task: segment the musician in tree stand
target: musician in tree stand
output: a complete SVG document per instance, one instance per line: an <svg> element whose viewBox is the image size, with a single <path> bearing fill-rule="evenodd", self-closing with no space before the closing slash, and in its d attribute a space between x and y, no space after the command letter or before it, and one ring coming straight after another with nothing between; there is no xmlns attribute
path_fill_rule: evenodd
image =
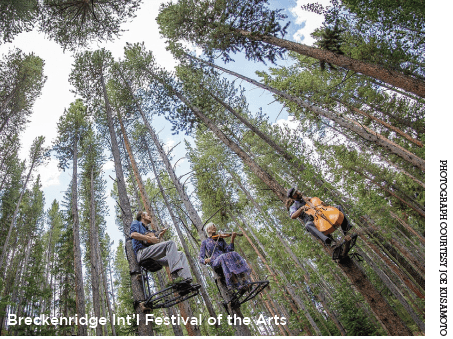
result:
<svg viewBox="0 0 453 339"><path fill-rule="evenodd" d="M291 219L300 218L304 222L306 230L321 240L324 244L328 246L333 247L338 246L335 240L317 229L314 222L314 217L311 215L304 212L311 207L305 202L310 200L311 198L303 196L301 192L296 188L292 188L287 191L287 196L286 207L289 212ZM345 236L349 230L350 230L351 226L347 219L344 215L343 208L340 206L335 207L342 213L344 217L340 226ZM327 206L326 204L322 203L323 206Z"/></svg>
<svg viewBox="0 0 453 339"><path fill-rule="evenodd" d="M239 254L234 251L234 241L237 233L233 232L231 236L231 242L228 246L222 237L217 235L217 230L215 224L209 223L206 228L206 232L209 238L203 240L200 250L199 261L202 264L210 264L214 269L220 267L222 268L228 290L235 288L240 289L247 289L250 282L250 274L251 270L246 262Z"/></svg>
<svg viewBox="0 0 453 339"><path fill-rule="evenodd" d="M145 212L139 212L137 215L136 220L132 222L130 229L130 237L133 239L132 244L138 263L150 258L164 266L169 266L169 267L173 280L172 284L181 283L191 284L192 278L185 254L177 250L176 244L172 241L162 241L161 239L166 230L166 228L158 234L155 234L158 232L149 229L146 225L151 224L151 217Z"/></svg>

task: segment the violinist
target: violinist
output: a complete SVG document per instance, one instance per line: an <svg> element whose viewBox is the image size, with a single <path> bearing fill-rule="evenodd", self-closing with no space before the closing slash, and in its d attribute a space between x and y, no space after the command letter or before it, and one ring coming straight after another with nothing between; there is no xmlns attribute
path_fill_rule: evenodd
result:
<svg viewBox="0 0 453 339"><path fill-rule="evenodd" d="M313 221L314 220L313 216L306 213L305 212L309 207L306 202L311 198L303 196L301 192L296 188L292 188L288 190L287 195L286 207L292 219L300 218L304 222L306 230L310 233L315 236L319 239L326 245L331 247L335 247L337 245L335 240L319 231L316 227ZM345 216L341 225L342 232L346 235L347 231L351 228L351 226ZM343 214L343 210L341 206L337 206L338 210L340 210Z"/></svg>
<svg viewBox="0 0 453 339"><path fill-rule="evenodd" d="M228 289L236 288L240 290L243 289L247 289L247 286L250 282L250 274L251 270L246 262L239 254L234 251L234 242L237 235L241 235L234 232L226 237L232 236L230 245L227 245L225 240L226 236L217 233L217 229L214 223L209 223L206 228L207 239L203 240L200 250L199 261L202 264L208 264L215 269L217 268L221 268L225 277L226 284Z"/></svg>

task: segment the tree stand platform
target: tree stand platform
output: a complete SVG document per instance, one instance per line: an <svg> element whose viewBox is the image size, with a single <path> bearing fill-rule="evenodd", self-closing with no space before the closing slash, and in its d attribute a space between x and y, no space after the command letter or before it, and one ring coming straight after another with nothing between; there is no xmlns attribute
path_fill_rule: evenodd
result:
<svg viewBox="0 0 453 339"><path fill-rule="evenodd" d="M341 261L340 260L348 256L349 251L353 248L356 243L358 235L356 234L352 234L354 235L346 235L344 238L342 243L336 247L333 251L332 259Z"/></svg>
<svg viewBox="0 0 453 339"><path fill-rule="evenodd" d="M163 266L151 259L147 259L139 263L141 271L141 280L145 296L145 300L141 301L144 307L152 309L167 308L176 305L199 294L200 284L191 284L187 282L182 282L171 285L157 292L153 293L151 291L149 272L154 272L159 271Z"/></svg>
<svg viewBox="0 0 453 339"><path fill-rule="evenodd" d="M257 281L251 282L245 285L240 289L235 288L229 290L230 300L222 302L224 305L228 312L227 304L230 303L235 306L238 306L252 299L258 295L263 289L269 285L269 281ZM220 282L226 289L225 279L222 268L214 269L220 278ZM220 294L221 296L220 287L219 289L217 278L215 281Z"/></svg>
<svg viewBox="0 0 453 339"><path fill-rule="evenodd" d="M167 308L173 306L193 297L199 294L200 284L195 284L184 283L182 284L175 284L168 287L162 290L150 295L144 303L144 306L151 309Z"/></svg>
<svg viewBox="0 0 453 339"><path fill-rule="evenodd" d="M263 289L269 285L269 281L257 281L246 284L243 288L239 289L233 289L231 294L231 298L229 302L234 305L240 305L252 299L258 295Z"/></svg>

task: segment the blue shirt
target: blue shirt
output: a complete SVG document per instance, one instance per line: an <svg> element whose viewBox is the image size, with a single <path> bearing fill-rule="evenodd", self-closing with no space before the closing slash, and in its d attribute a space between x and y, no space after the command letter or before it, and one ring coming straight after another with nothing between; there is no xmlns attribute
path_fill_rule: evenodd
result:
<svg viewBox="0 0 453 339"><path fill-rule="evenodd" d="M156 231L151 230L141 222L136 220L134 220L131 225L130 230L130 235L135 232L139 233L144 235L151 232L156 233ZM150 244L147 244L141 241L134 239L132 239L132 244L135 254L137 254L138 250L150 246Z"/></svg>

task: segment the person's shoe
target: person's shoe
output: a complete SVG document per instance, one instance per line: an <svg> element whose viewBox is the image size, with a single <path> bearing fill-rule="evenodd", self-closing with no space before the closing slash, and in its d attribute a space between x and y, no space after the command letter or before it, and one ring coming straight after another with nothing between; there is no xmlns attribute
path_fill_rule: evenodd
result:
<svg viewBox="0 0 453 339"><path fill-rule="evenodd" d="M172 283L174 285L190 285L191 281L192 283L192 278L189 278L185 279L181 277L177 277L179 278L174 279Z"/></svg>
<svg viewBox="0 0 453 339"><path fill-rule="evenodd" d="M329 239L328 237L325 241L325 245L329 247L333 247L337 246L337 242L332 238L329 237Z"/></svg>
<svg viewBox="0 0 453 339"><path fill-rule="evenodd" d="M342 227L343 234L346 235L347 233L352 227L351 223L348 222L348 224L346 228L344 230Z"/></svg>
<svg viewBox="0 0 453 339"><path fill-rule="evenodd" d="M185 279L181 277L177 277L175 278L171 281L169 281L166 285L166 287L170 287L174 285L177 285L183 283Z"/></svg>
<svg viewBox="0 0 453 339"><path fill-rule="evenodd" d="M186 278L188 279L184 279L183 283L187 284L191 284L193 280L192 278Z"/></svg>
<svg viewBox="0 0 453 339"><path fill-rule="evenodd" d="M242 294L243 293L250 291L252 286L248 283L244 285L239 287L239 290Z"/></svg>
<svg viewBox="0 0 453 339"><path fill-rule="evenodd" d="M178 294L182 297L192 292L195 292L202 286L198 284L182 283L184 284L177 285L178 290ZM191 279L187 279L188 282L193 280L191 280Z"/></svg>

